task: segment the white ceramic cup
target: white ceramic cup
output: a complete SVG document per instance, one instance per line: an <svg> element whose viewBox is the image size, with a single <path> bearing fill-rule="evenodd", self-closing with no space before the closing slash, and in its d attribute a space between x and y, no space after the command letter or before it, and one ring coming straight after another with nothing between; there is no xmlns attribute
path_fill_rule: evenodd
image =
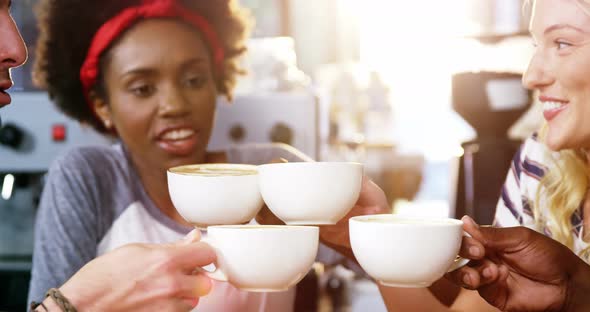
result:
<svg viewBox="0 0 590 312"><path fill-rule="evenodd" d="M167 174L169 194L176 209L183 218L194 225L201 228L211 225L243 224L253 219L262 207L263 203L259 190L258 181L257 167L252 165L226 164L202 164L175 167L168 170Z"/></svg>
<svg viewBox="0 0 590 312"><path fill-rule="evenodd" d="M459 251L464 233L462 228L463 222L459 220L445 218L409 217L390 215L361 216L350 218L349 223L350 239L353 252L361 267L373 278L381 284L386 286L415 288L420 287L427 287L440 278L446 273L459 268L466 264L469 260L458 257Z"/></svg>
<svg viewBox="0 0 590 312"><path fill-rule="evenodd" d="M234 226L212 226L208 227L206 236L201 240L212 246L218 256L215 265L216 269L212 272L205 271L207 275L216 280L229 282L239 289L252 292L276 292L285 291L300 281L310 270L317 256L319 240L319 228L311 226L281 226L259 225L238 225Z"/></svg>
<svg viewBox="0 0 590 312"><path fill-rule="evenodd" d="M261 165L258 169L260 190L264 201L269 208L276 216L289 225L310 225L335 224L350 211L357 201L360 193L363 176L363 165L358 163L336 162L296 162L292 163L277 163Z"/></svg>

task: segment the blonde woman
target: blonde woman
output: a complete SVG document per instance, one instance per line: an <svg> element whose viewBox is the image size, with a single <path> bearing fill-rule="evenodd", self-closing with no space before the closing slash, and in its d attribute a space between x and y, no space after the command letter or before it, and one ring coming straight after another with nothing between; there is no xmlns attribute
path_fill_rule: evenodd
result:
<svg viewBox="0 0 590 312"><path fill-rule="evenodd" d="M550 237L566 246L583 260L589 263L590 219L590 198L589 187L590 167L588 151L590 147L590 0L534 0L526 3L531 12L530 30L536 49L523 79L523 84L528 88L536 91L544 107L545 125L541 131L527 140L515 157L501 194L496 213L495 226L502 227L525 226ZM388 307L393 310L407 303L406 298L417 298L413 310L444 311L449 309L432 300L433 296L423 291L382 289ZM455 310L484 311L486 303L474 293L463 289L451 307ZM463 284L471 287L478 286L478 281L471 280L477 274L467 274L465 269ZM478 272L483 275L493 275L498 272ZM486 254L498 264L498 258ZM519 257L514 257L511 261L518 263ZM483 256L484 250L480 251L478 257Z"/></svg>
<svg viewBox="0 0 590 312"><path fill-rule="evenodd" d="M587 251L590 234L590 197L589 189L590 165L587 151L590 145L590 2L581 0L539 0L530 2L533 12L530 29L537 50L522 81L527 88L537 91L544 108L543 114L546 122L542 130L527 140L515 158L502 191L502 196L497 208L495 225L499 227L523 225L544 233L567 246L588 263L589 259Z"/></svg>

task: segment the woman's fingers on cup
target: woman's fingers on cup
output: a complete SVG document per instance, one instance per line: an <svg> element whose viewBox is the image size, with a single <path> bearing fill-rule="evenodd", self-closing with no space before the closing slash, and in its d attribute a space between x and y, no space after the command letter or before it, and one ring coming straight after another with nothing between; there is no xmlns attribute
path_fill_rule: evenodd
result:
<svg viewBox="0 0 590 312"><path fill-rule="evenodd" d="M481 281L481 277L477 269L473 268L469 266L464 266L464 267L446 274L445 276L450 280L456 284L468 289L474 289L478 287Z"/></svg>
<svg viewBox="0 0 590 312"><path fill-rule="evenodd" d="M182 299L183 305L184 306L177 311L188 311L193 309L197 307L199 302L199 298L184 298Z"/></svg>
<svg viewBox="0 0 590 312"><path fill-rule="evenodd" d="M468 216L464 216L461 220L463 221L463 230L467 233L480 243L483 247L486 245L489 239L488 235L486 233L493 228L486 226L481 226L475 222L472 218ZM484 231L482 230L486 230L485 234Z"/></svg>
<svg viewBox="0 0 590 312"><path fill-rule="evenodd" d="M473 238L467 236L463 236L459 255L464 258L472 259L477 260L482 259L485 255L485 250L484 246L480 242Z"/></svg>
<svg viewBox="0 0 590 312"><path fill-rule="evenodd" d="M216 254L212 247L204 242L193 242L193 243L177 246L175 248L171 254L172 260L173 263L185 272L192 273L198 267L202 267L213 263L216 259Z"/></svg>
<svg viewBox="0 0 590 312"><path fill-rule="evenodd" d="M198 242L201 238L201 233L199 229L194 229L183 238L180 242L180 244L186 245L194 242Z"/></svg>
<svg viewBox="0 0 590 312"><path fill-rule="evenodd" d="M500 278L500 268L494 263L488 260L487 260L479 267L479 271L481 276L481 285L487 285L492 283L496 281Z"/></svg>
<svg viewBox="0 0 590 312"><path fill-rule="evenodd" d="M495 282L500 278L501 274L499 266L493 262L487 259L477 261L477 265L471 267L477 271L480 277L479 285L477 285L478 288Z"/></svg>
<svg viewBox="0 0 590 312"><path fill-rule="evenodd" d="M469 289L477 289L479 288L495 282L502 277L501 268L491 261L486 259L476 262L472 262L473 264L463 267L453 272L448 273L446 277L455 283Z"/></svg>
<svg viewBox="0 0 590 312"><path fill-rule="evenodd" d="M505 284L509 274L509 270L507 266L500 265L495 267L498 269L498 275L496 280L492 282L490 281L484 285L477 289L481 297L486 298L486 300L498 300L499 296L499 285L501 290ZM487 301L494 305L496 305L491 301Z"/></svg>
<svg viewBox="0 0 590 312"><path fill-rule="evenodd" d="M183 299L184 302L189 305L191 309L197 306L200 297L203 297L209 294L212 289L212 283L211 279L202 273L200 273L193 275L188 275L184 276L180 279L178 283L179 287L179 292L178 296Z"/></svg>
<svg viewBox="0 0 590 312"><path fill-rule="evenodd" d="M210 292L212 288L212 282L210 278L204 274L200 273L199 274L193 275L192 274L192 278L196 281L194 281L193 285L195 285L194 289L195 293L198 297L202 297L205 296L210 293Z"/></svg>
<svg viewBox="0 0 590 312"><path fill-rule="evenodd" d="M209 294L212 288L212 283L211 279L202 273L198 273L193 275L187 275L183 276L179 282L180 287L180 291L179 296L183 298L190 299L197 299L201 297L205 296Z"/></svg>

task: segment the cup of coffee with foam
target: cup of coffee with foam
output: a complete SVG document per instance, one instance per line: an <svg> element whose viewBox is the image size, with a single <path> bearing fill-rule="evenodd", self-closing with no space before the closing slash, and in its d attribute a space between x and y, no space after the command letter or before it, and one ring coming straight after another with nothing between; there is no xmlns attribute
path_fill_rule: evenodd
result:
<svg viewBox="0 0 590 312"><path fill-rule="evenodd" d="M259 225L236 225L232 226L212 226L208 227L206 236L201 240L212 246L217 256L214 272L203 270L208 276L216 280L229 282L239 289L252 292L276 292L285 291L299 282L310 270L315 260L318 251L319 237L319 228L311 226L281 226Z"/></svg>
<svg viewBox="0 0 590 312"><path fill-rule="evenodd" d="M294 162L292 163L281 163L265 164L258 167L259 175L260 190L265 203L276 216L289 225L312 225L335 224L353 208L359 197L363 178L363 165L359 163L343 162Z"/></svg>
<svg viewBox="0 0 590 312"><path fill-rule="evenodd" d="M413 288L422 287L427 287L447 273L465 265L469 260L458 257L459 251L464 233L462 227L463 221L449 218L417 217L390 215L359 216L349 219L349 228L350 240L353 252L361 267L373 278L384 286Z"/></svg>
<svg viewBox="0 0 590 312"><path fill-rule="evenodd" d="M198 227L206 227L212 225L229 225L246 223L253 219L262 207L263 203L258 184L258 174L257 167L253 165L231 164L198 164L196 165L188 165L171 168L167 171L168 187L171 199L179 214L188 222Z"/></svg>

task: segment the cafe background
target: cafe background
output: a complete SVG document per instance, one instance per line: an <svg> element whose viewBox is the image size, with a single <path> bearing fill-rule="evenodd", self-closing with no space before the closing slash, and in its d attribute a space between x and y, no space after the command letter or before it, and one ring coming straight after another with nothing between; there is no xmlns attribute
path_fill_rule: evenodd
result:
<svg viewBox="0 0 590 312"><path fill-rule="evenodd" d="M386 1L375 0L241 0L256 16L256 26L244 64L250 73L239 81L236 99L231 105L220 99L216 124L210 148L217 149L233 144L280 142L291 144L318 160L329 161L356 161L364 164L367 172L384 190L396 213L457 217L468 213L483 223L490 223L502 180L518 144L538 127L541 120L539 106L520 85L520 78L532 50L521 0ZM2 110L3 125L0 133L0 311L24 310L33 244L34 219L47 168L55 157L73 147L90 144L108 144L112 142L58 113L45 94L32 85L30 77L36 31L32 9L36 0L20 0L13 3L13 13L31 52L28 64L14 71L13 105ZM300 311L386 311L374 283L341 267L327 267L317 263L304 281L307 291L298 293L296 308Z"/></svg>

